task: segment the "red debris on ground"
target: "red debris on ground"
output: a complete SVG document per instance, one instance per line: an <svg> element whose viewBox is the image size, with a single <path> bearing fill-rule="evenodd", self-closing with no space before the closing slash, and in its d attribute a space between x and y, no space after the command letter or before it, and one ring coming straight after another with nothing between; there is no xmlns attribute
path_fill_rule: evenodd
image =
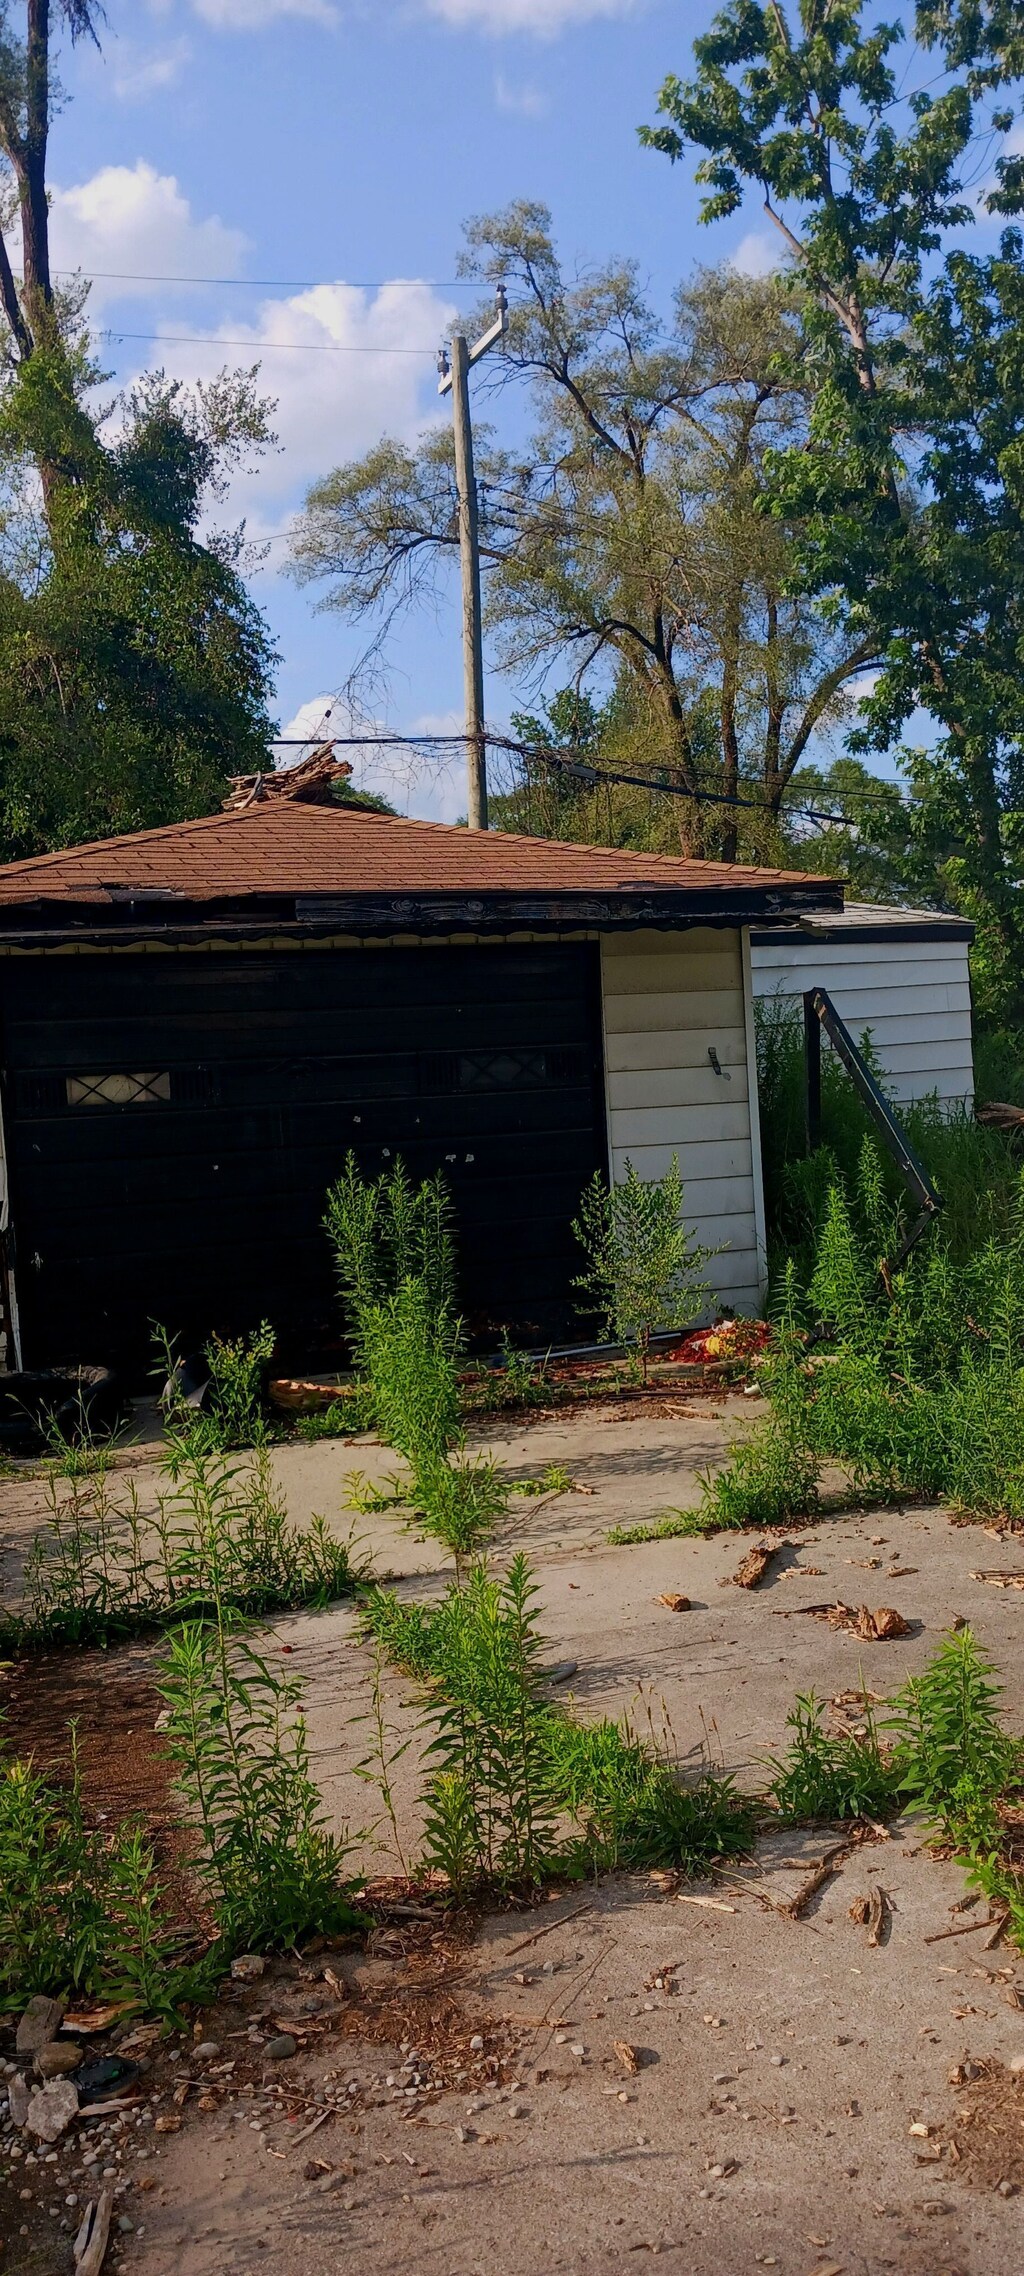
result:
<svg viewBox="0 0 1024 2276"><path fill-rule="evenodd" d="M657 1356L675 1361L698 1363L727 1359L752 1359L771 1349L775 1340L773 1328L768 1321L746 1318L721 1321L712 1327L691 1333L669 1351Z"/></svg>

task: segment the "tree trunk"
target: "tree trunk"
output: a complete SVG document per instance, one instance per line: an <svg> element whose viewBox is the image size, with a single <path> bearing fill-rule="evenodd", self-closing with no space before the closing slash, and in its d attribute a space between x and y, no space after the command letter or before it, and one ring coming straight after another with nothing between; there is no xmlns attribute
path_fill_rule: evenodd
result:
<svg viewBox="0 0 1024 2276"><path fill-rule="evenodd" d="M722 789L725 796L736 799L739 793L740 772L736 712L738 690L741 617L741 601L739 588L735 587L729 592L725 612L720 716L723 757ZM725 809L720 842L720 858L726 862L735 862L738 851L738 811Z"/></svg>
<svg viewBox="0 0 1024 2276"><path fill-rule="evenodd" d="M14 157L19 186L22 226L24 297L30 323L37 342L47 332L52 300L49 254L46 167L49 115L49 50L50 0L28 0L26 63L26 132L19 159Z"/></svg>

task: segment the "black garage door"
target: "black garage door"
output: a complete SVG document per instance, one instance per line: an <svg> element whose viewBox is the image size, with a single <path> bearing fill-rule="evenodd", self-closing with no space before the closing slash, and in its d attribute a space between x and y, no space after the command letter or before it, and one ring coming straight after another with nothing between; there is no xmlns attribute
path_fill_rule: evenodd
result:
<svg viewBox="0 0 1024 2276"><path fill-rule="evenodd" d="M491 1341L505 1325L524 1341L561 1333L573 1322L572 1277L580 1262L569 1227L585 1180L606 1162L596 948L583 944L89 956L8 961L2 973L7 1127L25 1363L114 1361L143 1376L153 1319L193 1343L210 1332L239 1333L266 1316L278 1327L284 1364L327 1363L339 1353L339 1318L322 1218L325 1192L352 1146L365 1171L375 1173L400 1154L416 1177L443 1167L455 1195L465 1316L475 1335Z"/></svg>

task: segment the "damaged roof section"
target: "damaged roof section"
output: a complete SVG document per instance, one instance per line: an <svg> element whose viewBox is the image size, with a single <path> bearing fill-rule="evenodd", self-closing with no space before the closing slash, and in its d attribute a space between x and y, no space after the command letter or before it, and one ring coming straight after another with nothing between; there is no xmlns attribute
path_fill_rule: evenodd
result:
<svg viewBox="0 0 1024 2276"><path fill-rule="evenodd" d="M282 797L256 798L227 813L52 853L0 868L0 929L5 935L70 931L208 926L213 921L249 931L254 924L373 933L507 930L510 926L608 928L763 922L843 907L843 884L800 872L641 854L389 817L359 809Z"/></svg>

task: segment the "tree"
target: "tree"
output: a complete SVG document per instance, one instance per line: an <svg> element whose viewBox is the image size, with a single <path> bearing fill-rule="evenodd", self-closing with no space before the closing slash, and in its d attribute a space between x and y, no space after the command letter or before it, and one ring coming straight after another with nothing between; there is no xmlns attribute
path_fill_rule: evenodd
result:
<svg viewBox="0 0 1024 2276"><path fill-rule="evenodd" d="M55 92L51 52L52 28L95 39L101 10L89 0L26 0L24 36L13 29L10 0L0 0L0 154L8 169L3 221L20 216L23 276L17 281L0 235L0 304L8 325L0 346L0 858L10 858L112 832L130 830L215 810L232 774L265 765L272 649L261 617L243 584L243 532L200 537L203 515L237 465L271 441L268 404L256 393L256 372L226 374L191 393L157 372L121 402L95 408L101 376L89 352L82 282L55 292L49 262L46 155Z"/></svg>
<svg viewBox="0 0 1024 2276"><path fill-rule="evenodd" d="M6 474L7 510L0 524L0 840L4 858L210 812L218 807L231 774L265 766L270 725L265 701L273 657L264 625L238 572L239 539L199 540L199 515L242 443L264 431L265 415L247 375L190 394L156 374L126 401L118 439L107 444L63 380L59 357L37 350L12 381L0 410L0 461ZM43 516L37 505L35 471L44 455L60 470Z"/></svg>
<svg viewBox="0 0 1024 2276"><path fill-rule="evenodd" d="M856 757L845 752L826 767L802 766L793 777L788 794L788 861L813 873L845 877L854 898L880 902L934 900L941 895L948 861L954 849L949 840L924 829L924 806L907 798L898 782L878 778Z"/></svg>
<svg viewBox="0 0 1024 2276"><path fill-rule="evenodd" d="M575 694L599 700L614 683L633 752L690 795L673 806L684 848L735 857L741 839L738 812L705 801L755 790L762 812L746 842L773 844L787 783L815 737L842 715L848 685L873 657L872 639L787 592L792 532L760 509L767 453L806 438L806 387L800 371L801 315L776 282L706 272L678 294L672 325L663 325L647 305L633 264L616 264L570 282L558 262L545 208L524 203L469 225L463 270L490 283L505 281L511 302L505 354L481 369L480 386L527 384L538 416L527 450L497 449L489 430L478 427L476 453L487 611L504 667L536 684L568 661ZM298 579L327 586L323 604L374 624L374 655L399 610L430 595L458 544L452 445L447 428L435 428L414 451L389 440L313 485L297 527L293 559Z"/></svg>
<svg viewBox="0 0 1024 2276"><path fill-rule="evenodd" d="M730 0L694 48L694 78L665 80L658 106L669 123L641 136L674 159L697 152L705 221L734 212L752 185L786 245L805 320L812 397L805 448L784 447L765 468L776 511L799 535L798 581L875 636L883 662L863 741L888 746L919 703L928 706L940 730L937 750L912 762L916 843L944 842L943 882L986 925L1008 997L1024 996L1024 901L1019 810L1024 724L1018 702L1024 539L1019 471L1024 440L1024 351L1020 239L1007 235L996 260L973 262L947 242L975 218L965 174L973 144L1005 133L1013 113L984 106L1024 69L1020 11L1002 0L927 0L903 13L927 53L923 79L951 81L936 95L926 83L901 97L892 60L906 23L867 24L863 0L802 0L795 22L781 1ZM1022 203L1023 161L1006 154L995 159L989 208L1013 214Z"/></svg>
<svg viewBox="0 0 1024 2276"><path fill-rule="evenodd" d="M25 0L25 35L12 28L10 0L0 3L0 148L16 183L22 245L22 276L20 292L14 278L7 249L0 236L0 293L16 358L23 362L37 349L60 339L60 307L55 305L49 258L49 210L46 169L49 129L56 94L51 60L52 24L64 25L73 43L87 37L98 44L97 26L104 12L95 0Z"/></svg>

